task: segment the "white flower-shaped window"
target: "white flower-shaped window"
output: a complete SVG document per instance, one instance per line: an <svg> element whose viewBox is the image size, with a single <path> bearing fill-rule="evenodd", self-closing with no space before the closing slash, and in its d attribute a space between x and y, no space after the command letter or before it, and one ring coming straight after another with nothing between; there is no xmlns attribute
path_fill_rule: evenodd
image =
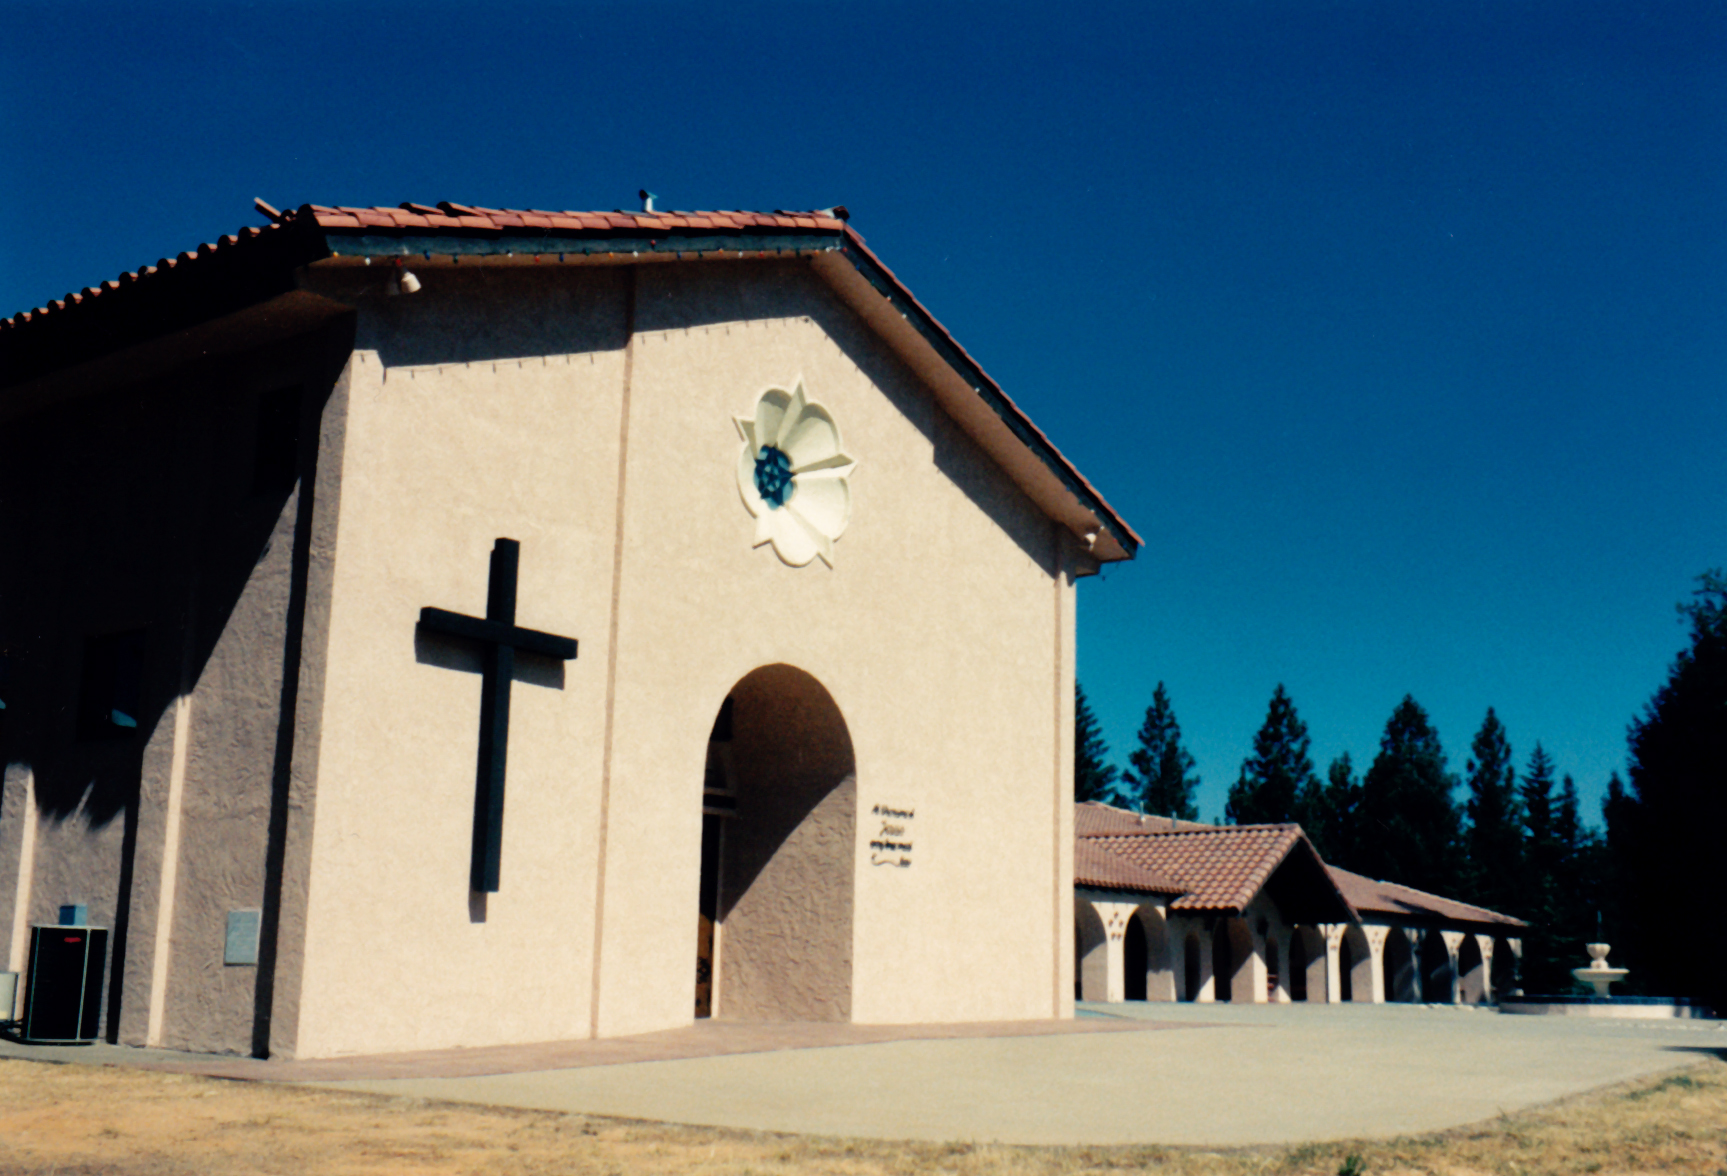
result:
<svg viewBox="0 0 1727 1176"><path fill-rule="evenodd" d="M739 458L737 476L741 497L757 523L753 546L771 542L779 558L793 567L805 566L818 555L830 568L833 564L833 544L848 526L851 508L848 477L858 464L843 452L838 427L827 409L808 401L800 379L791 391L770 388L760 396L752 418L734 418L744 442Z"/></svg>

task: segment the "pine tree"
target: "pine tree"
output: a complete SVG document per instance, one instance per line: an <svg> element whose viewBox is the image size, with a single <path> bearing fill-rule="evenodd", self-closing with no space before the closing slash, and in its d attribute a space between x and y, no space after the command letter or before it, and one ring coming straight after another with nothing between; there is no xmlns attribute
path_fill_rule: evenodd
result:
<svg viewBox="0 0 1727 1176"><path fill-rule="evenodd" d="M1076 801L1114 801L1117 797L1115 786L1117 768L1108 762L1109 752L1099 724L1082 688L1076 681L1075 705L1074 772L1074 795Z"/></svg>
<svg viewBox="0 0 1727 1176"><path fill-rule="evenodd" d="M1466 808L1464 892L1471 902L1507 914L1519 903L1523 842L1512 752L1505 730L1491 706L1472 744L1467 769L1468 798Z"/></svg>
<svg viewBox="0 0 1727 1176"><path fill-rule="evenodd" d="M1668 678L1630 729L1630 788L1617 819L1610 816L1609 836L1614 840L1637 916L1631 927L1633 952L1627 966L1637 969L1652 992L1698 998L1718 1009L1727 1009L1727 935L1720 934L1721 836L1727 825L1727 577L1717 568L1701 575L1692 602L1679 606L1690 627L1690 645L1673 661Z"/></svg>
<svg viewBox="0 0 1727 1176"><path fill-rule="evenodd" d="M1358 856L1357 833L1361 787L1355 777L1350 756L1346 751L1330 764L1325 783L1312 778L1309 785L1297 798L1297 819L1324 860L1346 869L1353 869Z"/></svg>
<svg viewBox="0 0 1727 1176"><path fill-rule="evenodd" d="M1605 835L1601 852L1602 863L1600 888L1603 919L1602 935L1613 947L1611 963L1631 967L1639 945L1635 937L1635 929L1641 921L1637 918L1632 876L1629 865L1631 847L1630 832L1636 806L1619 773L1615 771L1610 774L1601 807ZM1646 969L1637 966L1618 990L1630 994L1647 992Z"/></svg>
<svg viewBox="0 0 1727 1176"><path fill-rule="evenodd" d="M1200 779L1192 774L1193 758L1180 743L1180 729L1162 681L1154 689L1153 703L1147 710L1138 735L1138 745L1129 757L1130 766L1123 774L1123 791L1132 807L1141 812L1167 816L1190 821L1197 820L1198 810L1193 798Z"/></svg>
<svg viewBox="0 0 1727 1176"><path fill-rule="evenodd" d="M1524 846L1519 899L1511 912L1531 924L1523 936L1522 975L1525 988L1533 992L1562 993L1570 989L1572 980L1565 965L1555 946L1557 928L1561 918L1559 898L1560 873L1565 851L1559 838L1553 762L1538 741L1518 787L1524 819Z"/></svg>
<svg viewBox="0 0 1727 1176"><path fill-rule="evenodd" d="M1378 753L1363 782L1361 810L1360 873L1439 894L1456 893L1459 869L1459 814L1451 795L1456 781L1445 770L1446 759L1438 736L1422 707L1407 694L1388 721Z"/></svg>
<svg viewBox="0 0 1727 1176"><path fill-rule="evenodd" d="M1555 869L1555 910L1550 942L1556 969L1569 977L1570 969L1587 963L1586 943L1596 941L1603 894L1603 843L1598 833L1582 824L1577 786L1569 773L1563 777L1554 808L1554 837L1560 854Z"/></svg>
<svg viewBox="0 0 1727 1176"><path fill-rule="evenodd" d="M1267 717L1255 737L1253 754L1244 761L1237 781L1229 790L1225 817L1230 824L1265 824L1295 821L1298 795L1316 786L1311 758L1309 735L1282 683L1277 685L1269 705Z"/></svg>

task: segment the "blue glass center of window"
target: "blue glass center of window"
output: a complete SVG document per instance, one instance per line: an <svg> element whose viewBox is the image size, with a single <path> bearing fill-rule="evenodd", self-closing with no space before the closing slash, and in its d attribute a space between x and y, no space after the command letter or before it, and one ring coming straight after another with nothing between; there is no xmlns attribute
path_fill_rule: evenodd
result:
<svg viewBox="0 0 1727 1176"><path fill-rule="evenodd" d="M788 455L776 448L764 445L758 452L754 472L755 485L760 495L771 508L781 508L791 496L794 488Z"/></svg>

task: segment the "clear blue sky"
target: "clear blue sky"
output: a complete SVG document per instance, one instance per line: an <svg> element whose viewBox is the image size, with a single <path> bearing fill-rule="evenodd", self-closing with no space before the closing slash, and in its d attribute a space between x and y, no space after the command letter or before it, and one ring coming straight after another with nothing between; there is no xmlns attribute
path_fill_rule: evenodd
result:
<svg viewBox="0 0 1727 1176"><path fill-rule="evenodd" d="M303 4L104 5L0 2L0 316L253 223L253 195L281 205L451 200L499 206L629 208L643 185L671 208L851 207L856 227L1146 538L1140 558L1082 586L1080 674L1122 759L1157 680L1166 681L1203 779L1202 814L1216 814L1279 681L1310 725L1319 766L1346 749L1365 767L1387 716L1407 691L1432 713L1457 771L1488 705L1505 719L1520 762L1539 738L1592 802L1624 756L1624 732L1684 641L1673 607L1704 568L1727 563L1727 6L1681 3L1186 0L1088 7L973 4L560 6Z"/></svg>

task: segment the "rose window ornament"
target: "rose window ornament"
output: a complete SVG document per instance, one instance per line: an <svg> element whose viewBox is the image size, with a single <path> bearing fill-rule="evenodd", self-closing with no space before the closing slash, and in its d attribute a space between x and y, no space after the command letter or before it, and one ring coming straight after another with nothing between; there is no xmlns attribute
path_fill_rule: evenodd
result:
<svg viewBox="0 0 1727 1176"><path fill-rule="evenodd" d="M761 394L752 417L734 418L744 443L738 460L738 486L745 505L757 522L752 547L771 542L778 557L787 564L799 568L819 556L829 567L833 566L833 545L849 524L851 506L848 477L858 464L843 452L837 425L825 407L808 401L800 379L790 392L774 387Z"/></svg>

